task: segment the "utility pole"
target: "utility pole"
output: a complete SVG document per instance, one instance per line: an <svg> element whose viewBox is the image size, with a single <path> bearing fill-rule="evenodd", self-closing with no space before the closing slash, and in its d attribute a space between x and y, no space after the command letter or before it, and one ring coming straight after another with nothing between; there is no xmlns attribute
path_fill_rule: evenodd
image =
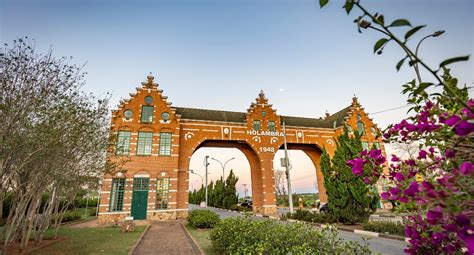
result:
<svg viewBox="0 0 474 255"><path fill-rule="evenodd" d="M284 143L285 161L286 176L287 178L288 192L289 196L288 197L289 201L289 205L290 213L293 213L293 203L291 186L290 175L290 165L288 155L287 139L286 132L285 122L283 122Z"/></svg>
<svg viewBox="0 0 474 255"><path fill-rule="evenodd" d="M208 163L209 157L210 156L205 156L204 162L205 170L205 202L205 208L209 207L208 206L208 167L210 163Z"/></svg>

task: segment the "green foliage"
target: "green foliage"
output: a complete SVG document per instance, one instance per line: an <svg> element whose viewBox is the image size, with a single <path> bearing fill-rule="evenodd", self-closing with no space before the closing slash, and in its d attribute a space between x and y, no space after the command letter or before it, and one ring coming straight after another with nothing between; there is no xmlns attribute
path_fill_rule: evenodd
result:
<svg viewBox="0 0 474 255"><path fill-rule="evenodd" d="M82 214L78 211L68 211L64 214L62 222L66 222L78 220L82 217Z"/></svg>
<svg viewBox="0 0 474 255"><path fill-rule="evenodd" d="M398 20L395 20L387 27L407 26L411 26L410 22L408 20L404 19L396 19Z"/></svg>
<svg viewBox="0 0 474 255"><path fill-rule="evenodd" d="M288 213L286 214L281 218L286 219L293 219L307 222L318 223L334 223L336 222L336 218L330 214L324 214L313 212L306 210L296 210L294 214Z"/></svg>
<svg viewBox="0 0 474 255"><path fill-rule="evenodd" d="M219 216L215 213L209 210L193 210L189 212L187 219L189 223L193 226L197 228L213 228L220 220Z"/></svg>
<svg viewBox="0 0 474 255"><path fill-rule="evenodd" d="M233 206L237 205L238 201L238 197L236 189L236 185L238 178L231 170L225 182L220 179L215 182L211 182L208 186L208 202L209 206L221 208L229 209ZM189 203L194 204L198 204L205 200L205 187L201 185L201 188L197 191L189 192Z"/></svg>
<svg viewBox="0 0 474 255"><path fill-rule="evenodd" d="M405 227L402 223L398 222L382 221L370 221L372 222L363 223L363 228L364 230L376 232L381 233L386 233L394 235L403 236L405 235Z"/></svg>
<svg viewBox="0 0 474 255"><path fill-rule="evenodd" d="M344 242L337 237L337 232L334 228L330 228L321 230L313 226L300 224L281 224L275 221L268 220L264 221L253 221L248 218L237 217L235 218L228 218L222 221L211 231L210 238L215 249L221 253L230 254L371 254L367 244L360 244L356 242Z"/></svg>
<svg viewBox="0 0 474 255"><path fill-rule="evenodd" d="M343 134L338 138L337 145L332 161L329 155L324 148L321 158L321 169L324 176L324 183L328 196L328 205L329 213L333 215L339 222L347 224L353 224L359 222L366 222L371 213L375 210L374 201L379 197L370 193L370 187L363 182L361 178L354 175L351 168L347 165L347 161L356 157L362 151L362 147L359 134L354 137L349 137L346 129Z"/></svg>

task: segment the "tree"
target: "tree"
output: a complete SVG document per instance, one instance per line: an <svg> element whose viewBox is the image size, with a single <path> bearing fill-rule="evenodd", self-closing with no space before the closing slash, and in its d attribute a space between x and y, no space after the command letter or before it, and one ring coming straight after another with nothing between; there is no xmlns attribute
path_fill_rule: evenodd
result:
<svg viewBox="0 0 474 255"><path fill-rule="evenodd" d="M225 187L225 193L223 201L223 205L225 209L230 209L238 203L238 197L237 193L236 186L237 183L239 178L233 173L233 170L231 170L226 180Z"/></svg>
<svg viewBox="0 0 474 255"><path fill-rule="evenodd" d="M280 196L286 197L287 195L287 191L286 174L284 170L276 170L274 171L275 185L275 190L277 195Z"/></svg>
<svg viewBox="0 0 474 255"><path fill-rule="evenodd" d="M65 211L82 187L97 188L99 178L107 171L112 169L115 164L106 161L106 154L113 140L109 135L108 98L99 98L83 93L80 89L84 82L84 74L82 68L70 64L70 58L55 58L51 50L45 54L38 54L29 39L22 38L14 41L12 47L6 44L0 51L0 182L0 205L7 196L11 201L11 207L1 234L4 239L4 248L17 240L21 239L21 248L25 249L31 236L37 242L41 241L44 231L53 224L57 231Z"/></svg>
<svg viewBox="0 0 474 255"><path fill-rule="evenodd" d="M400 202L399 210L409 215L405 219L405 234L411 239L405 252L411 254L474 254L474 138L474 99L469 98L468 87L458 85L458 80L452 76L447 66L457 62L470 60L468 55L449 58L433 66L424 61L418 54L420 45L425 39L442 35L445 31L437 31L424 36L416 45L415 50L409 45L412 41L412 36L422 30L426 25L413 26L407 19L398 19L386 22L383 14L370 12L362 5L361 0L346 0L344 6L348 15L353 10L357 10L361 13L355 20L359 33L364 29L376 31L384 36L374 44L374 53L382 54L384 47L390 43L400 47L406 55L395 65L398 71L407 60L417 77L403 85L402 93L408 95L408 103L411 107L409 111L411 115L397 123L388 127L383 134L386 142L419 144L418 155L410 155L407 160L392 154L387 177L392 183L388 191L381 194L382 199ZM370 184L377 182L385 167L372 157L376 150L372 150L349 161L355 176L363 177L366 182ZM407 28L402 40L395 32L394 27ZM430 76L431 83L424 80L421 74ZM321 8L330 0L320 0ZM463 247L468 250L463 252Z"/></svg>
<svg viewBox="0 0 474 255"><path fill-rule="evenodd" d="M332 161L324 147L322 153L320 166L324 177L324 183L328 197L328 204L329 212L335 216L339 222L351 224L358 222L363 222L367 220L374 209L373 206L374 200L378 198L374 196L369 196L369 186L363 182L362 178L353 176L351 168L346 162L355 157L362 151L362 146L359 135L352 137L349 136L347 130L338 138L337 145Z"/></svg>

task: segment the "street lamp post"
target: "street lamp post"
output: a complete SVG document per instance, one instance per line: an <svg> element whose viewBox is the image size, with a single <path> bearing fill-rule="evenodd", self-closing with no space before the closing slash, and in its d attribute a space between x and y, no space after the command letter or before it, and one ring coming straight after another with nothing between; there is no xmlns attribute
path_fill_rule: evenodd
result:
<svg viewBox="0 0 474 255"><path fill-rule="evenodd" d="M210 158L215 161L216 161L221 165L223 173L222 177L223 181L225 177L225 166L226 166L229 161L230 163L230 161L235 159L235 157L232 158L228 160L223 164L222 163L222 162L214 158Z"/></svg>
<svg viewBox="0 0 474 255"><path fill-rule="evenodd" d="M192 174L194 174L200 177L201 179L201 184L204 185L204 183L203 176L199 174L194 172L194 171L190 169L189 172Z"/></svg>
<svg viewBox="0 0 474 255"><path fill-rule="evenodd" d="M289 201L289 205L290 213L293 213L293 204L292 193L290 175L290 164L288 155L288 151L286 135L286 129L285 122L283 122L284 143L285 159L285 165L287 181L288 188L288 192L289 196L288 197Z"/></svg>
<svg viewBox="0 0 474 255"><path fill-rule="evenodd" d="M209 158L210 157L206 155L204 159L205 173L205 208L209 207L208 206L208 167L210 163L208 163Z"/></svg>
<svg viewBox="0 0 474 255"><path fill-rule="evenodd" d="M446 31L442 30L441 31L437 31L433 33L422 38L418 43L416 47L415 54L415 55L418 59L418 54L419 48L422 42L426 39L432 37L437 37L441 35ZM415 70L419 83L422 83L421 76L419 70L418 64L416 61L414 65Z"/></svg>

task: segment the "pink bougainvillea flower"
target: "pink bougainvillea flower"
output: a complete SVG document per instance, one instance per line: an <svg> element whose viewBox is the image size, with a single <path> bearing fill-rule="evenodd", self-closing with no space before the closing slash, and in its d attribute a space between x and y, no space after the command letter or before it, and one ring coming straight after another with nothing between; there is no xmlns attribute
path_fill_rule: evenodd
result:
<svg viewBox="0 0 474 255"><path fill-rule="evenodd" d="M399 200L401 203L408 203L408 198L406 197L400 197Z"/></svg>
<svg viewBox="0 0 474 255"><path fill-rule="evenodd" d="M425 159L427 155L427 152L424 150L420 150L419 154L418 155L418 159Z"/></svg>
<svg viewBox="0 0 474 255"><path fill-rule="evenodd" d="M467 248L468 252L468 254L474 254L474 226L468 226L457 232L457 236L462 240L463 240Z"/></svg>
<svg viewBox="0 0 474 255"><path fill-rule="evenodd" d="M458 123L461 119L461 117L457 115L454 115L450 117L444 121L444 125L445 124L452 127L453 126Z"/></svg>
<svg viewBox="0 0 474 255"><path fill-rule="evenodd" d="M434 233L432 236L432 243L435 245L439 244L447 237L446 234L442 233Z"/></svg>
<svg viewBox="0 0 474 255"><path fill-rule="evenodd" d="M393 162L397 162L401 160L395 155L392 155L391 161Z"/></svg>
<svg viewBox="0 0 474 255"><path fill-rule="evenodd" d="M468 175L474 172L474 165L470 162L465 162L461 164L460 168L460 172L465 175Z"/></svg>
<svg viewBox="0 0 474 255"><path fill-rule="evenodd" d="M381 165L385 163L386 161L385 157L381 156L377 157L379 158L376 158L375 162L377 165Z"/></svg>
<svg viewBox="0 0 474 255"><path fill-rule="evenodd" d="M369 157L373 159L375 159L381 156L381 150L371 150L369 154Z"/></svg>
<svg viewBox="0 0 474 255"><path fill-rule="evenodd" d="M471 220L465 215L463 214L461 214L457 216L456 217L455 221L457 226L461 227L465 227L470 225L471 224Z"/></svg>
<svg viewBox="0 0 474 255"><path fill-rule="evenodd" d="M421 183L424 189L427 190L433 190L434 188L434 186L430 183L427 181L422 181L422 183Z"/></svg>
<svg viewBox="0 0 474 255"><path fill-rule="evenodd" d="M427 221L431 224L435 224L440 220L442 219L443 215L443 214L440 207L438 207L434 208L436 209L430 210L426 213Z"/></svg>
<svg viewBox="0 0 474 255"><path fill-rule="evenodd" d="M447 149L445 152L445 157L447 158L451 158L455 157L456 154L454 150Z"/></svg>
<svg viewBox="0 0 474 255"><path fill-rule="evenodd" d="M395 175L395 177L398 182L403 182L401 181L405 180L405 178L403 174L399 172L398 171Z"/></svg>
<svg viewBox="0 0 474 255"><path fill-rule="evenodd" d="M419 191L419 186L417 182L416 181L412 181L414 182L411 182L409 186L404 192L405 195L410 197L414 197Z"/></svg>
<svg viewBox="0 0 474 255"><path fill-rule="evenodd" d="M474 124L469 122L465 120L462 121L454 127L454 130L456 134L460 136L464 136L468 135L473 132L474 132Z"/></svg>
<svg viewBox="0 0 474 255"><path fill-rule="evenodd" d="M356 159L349 160L347 163L347 165L351 166L353 174L361 176L363 173L364 160L360 158L354 158Z"/></svg>

